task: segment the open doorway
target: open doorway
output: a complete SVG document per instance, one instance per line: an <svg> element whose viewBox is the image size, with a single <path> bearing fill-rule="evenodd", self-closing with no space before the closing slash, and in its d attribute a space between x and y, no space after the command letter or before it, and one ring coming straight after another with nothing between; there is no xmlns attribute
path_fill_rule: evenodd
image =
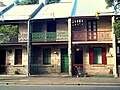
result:
<svg viewBox="0 0 120 90"><path fill-rule="evenodd" d="M6 55L6 51L4 50L0 50L0 74L5 74L5 65Z"/></svg>
<svg viewBox="0 0 120 90"><path fill-rule="evenodd" d="M73 64L83 64L83 50L77 49L75 51L75 63Z"/></svg>
<svg viewBox="0 0 120 90"><path fill-rule="evenodd" d="M78 73L78 69L83 71L83 50L79 48L76 48L74 51L74 57L73 68L73 72L72 70L73 75L77 75Z"/></svg>

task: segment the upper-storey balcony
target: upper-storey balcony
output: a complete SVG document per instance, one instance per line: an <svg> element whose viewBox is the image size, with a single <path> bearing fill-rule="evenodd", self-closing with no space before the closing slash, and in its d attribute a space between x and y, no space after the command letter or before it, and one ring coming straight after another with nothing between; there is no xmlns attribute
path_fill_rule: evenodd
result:
<svg viewBox="0 0 120 90"><path fill-rule="evenodd" d="M3 43L7 43L5 44L10 43L14 43L15 44L16 43L27 42L27 34L21 34L19 35L12 36L8 37L5 37L5 41L1 41L0 43L2 44Z"/></svg>
<svg viewBox="0 0 120 90"><path fill-rule="evenodd" d="M93 31L88 31L82 30L80 31L72 31L72 41L79 41L77 42L82 41L98 41L99 42L112 41L112 30L107 30ZM32 35L32 42L40 42L55 41L68 41L68 32L33 32Z"/></svg>
<svg viewBox="0 0 120 90"><path fill-rule="evenodd" d="M68 41L68 33L66 32L33 32L32 35L32 42L41 42L54 41Z"/></svg>
<svg viewBox="0 0 120 90"><path fill-rule="evenodd" d="M75 41L96 41L101 42L108 41L112 41L112 30L105 30L91 31L87 31L83 30L85 31L82 30L80 31L72 31L72 40Z"/></svg>

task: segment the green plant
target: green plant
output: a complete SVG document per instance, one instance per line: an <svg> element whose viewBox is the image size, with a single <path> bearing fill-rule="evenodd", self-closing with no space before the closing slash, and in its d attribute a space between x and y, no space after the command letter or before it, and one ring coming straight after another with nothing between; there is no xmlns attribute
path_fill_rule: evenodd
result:
<svg viewBox="0 0 120 90"><path fill-rule="evenodd" d="M0 42L4 43L2 42L7 42L11 39L8 37L18 35L19 34L18 25L0 25Z"/></svg>
<svg viewBox="0 0 120 90"><path fill-rule="evenodd" d="M113 27L114 29L114 33L118 40L120 37L120 20L116 20L114 23Z"/></svg>
<svg viewBox="0 0 120 90"><path fill-rule="evenodd" d="M114 0L105 0L106 4L107 2L107 7L112 7L114 4Z"/></svg>

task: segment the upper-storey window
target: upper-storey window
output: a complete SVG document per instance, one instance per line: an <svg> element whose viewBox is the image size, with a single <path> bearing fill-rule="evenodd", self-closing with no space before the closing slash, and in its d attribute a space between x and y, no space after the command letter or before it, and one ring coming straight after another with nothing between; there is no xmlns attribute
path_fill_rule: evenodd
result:
<svg viewBox="0 0 120 90"><path fill-rule="evenodd" d="M95 20L88 20L87 23L87 28L88 34L87 32L88 36L88 38L87 36L88 40L96 40L97 38L97 21Z"/></svg>
<svg viewBox="0 0 120 90"><path fill-rule="evenodd" d="M56 21L48 21L47 24L47 32L56 32Z"/></svg>
<svg viewBox="0 0 120 90"><path fill-rule="evenodd" d="M48 4L53 3L59 3L61 1L59 0L48 0Z"/></svg>

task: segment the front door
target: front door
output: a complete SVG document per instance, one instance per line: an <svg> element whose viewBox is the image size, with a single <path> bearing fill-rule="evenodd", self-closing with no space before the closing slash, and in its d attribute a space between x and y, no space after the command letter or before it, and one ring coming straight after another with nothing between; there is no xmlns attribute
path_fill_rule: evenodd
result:
<svg viewBox="0 0 120 90"><path fill-rule="evenodd" d="M61 49L61 72L63 72L67 73L69 68L68 63L69 62L68 59L68 51L66 47L65 49Z"/></svg>
<svg viewBox="0 0 120 90"><path fill-rule="evenodd" d="M0 74L4 74L5 72L5 65L6 55L6 51L2 50L0 50Z"/></svg>

